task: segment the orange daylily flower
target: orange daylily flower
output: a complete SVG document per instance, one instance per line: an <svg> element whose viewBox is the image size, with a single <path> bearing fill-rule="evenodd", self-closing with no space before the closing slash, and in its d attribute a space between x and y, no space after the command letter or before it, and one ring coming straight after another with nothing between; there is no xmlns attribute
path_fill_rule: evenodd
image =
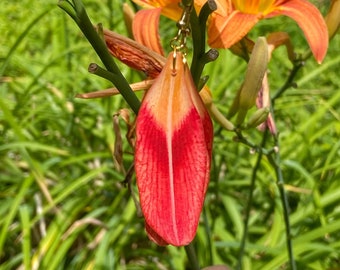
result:
<svg viewBox="0 0 340 270"><path fill-rule="evenodd" d="M284 15L290 17L297 22L299 26L303 31L315 58L320 63L323 59L328 49L328 38L327 27L323 18L318 9L309 2L305 0L233 0L229 1L225 0L218 0L217 3L219 7L216 12L212 14L212 16L208 31L209 43L212 47L223 48L228 48L245 36L260 19L268 18L280 15ZM198 3L204 1L198 0Z"/></svg>
<svg viewBox="0 0 340 270"><path fill-rule="evenodd" d="M283 15L287 16L295 20L304 33L313 54L318 63L321 63L326 54L328 46L328 38L327 27L321 14L316 7L306 0L215 0L218 7L216 11L212 13L208 28L208 42L211 47L216 48L229 48L243 38L255 25L259 20L276 16ZM133 0L137 3L147 8L156 7L162 7L162 14L172 19L178 17L178 7L174 5L180 1L162 0ZM195 0L195 5L197 11L206 3L206 0Z"/></svg>

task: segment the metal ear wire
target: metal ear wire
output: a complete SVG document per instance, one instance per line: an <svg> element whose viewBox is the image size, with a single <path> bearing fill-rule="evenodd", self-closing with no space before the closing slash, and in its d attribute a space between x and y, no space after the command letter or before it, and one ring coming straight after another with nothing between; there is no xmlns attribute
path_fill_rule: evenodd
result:
<svg viewBox="0 0 340 270"><path fill-rule="evenodd" d="M173 65L172 74L175 75L176 73L176 68L177 54L177 50L175 46L173 49Z"/></svg>
<svg viewBox="0 0 340 270"><path fill-rule="evenodd" d="M187 36L189 36L191 31L190 28L190 15L192 11L193 5L192 1L189 1L191 2L184 6L182 15L180 19L177 23L178 31L176 37L173 38L170 43L171 48L174 50L174 64L176 59L175 54L176 56L176 51L181 51L183 54L183 61L186 62L186 58L185 57L187 53L186 40Z"/></svg>

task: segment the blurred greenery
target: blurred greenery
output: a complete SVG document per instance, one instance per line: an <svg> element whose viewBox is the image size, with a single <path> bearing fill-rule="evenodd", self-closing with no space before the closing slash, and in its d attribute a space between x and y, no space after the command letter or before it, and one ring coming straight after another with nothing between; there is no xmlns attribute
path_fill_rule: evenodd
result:
<svg viewBox="0 0 340 270"><path fill-rule="evenodd" d="M136 208L129 190L122 183L133 160L133 151L126 138L127 124L119 117L121 135L113 130L113 115L128 106L120 96L101 99L83 100L75 98L75 94L99 90L111 87L110 83L87 72L88 63L100 61L73 21L57 5L57 1L3 0L0 12L0 269L191 269L184 248L159 247L149 241L145 233L143 219L137 216ZM282 167L291 210L290 215L294 254L299 269L340 269L340 78L340 35L331 41L327 56L321 66L310 57L296 77L297 88L290 88L276 103L276 118L280 136ZM215 132L211 180L194 246L201 266L223 264L236 267L251 176L257 157L249 148L232 140L235 134L223 130L215 123ZM275 174L267 159L263 157L256 181L249 225L249 235L243 260L243 269L287 269L287 255L282 207ZM203 71L211 77L208 82L220 111L227 112L244 75L246 64L228 51L220 51L220 57ZM105 1L83 0L92 21L119 33L126 34L121 12L123 0ZM308 48L300 29L290 19L281 17L262 21L250 34L251 38L280 30L290 34L297 53L304 53ZM273 93L283 85L292 66L283 47L274 53L270 66L269 82ZM140 81L144 76L117 62L128 82ZM115 140L121 136L123 141L123 164L114 160ZM167 41L176 31L175 24L163 19L164 24L162 38ZM263 134L255 129L246 133L247 137L258 145ZM318 2L323 12L327 10L327 2ZM137 190L133 180L132 191L136 196Z"/></svg>

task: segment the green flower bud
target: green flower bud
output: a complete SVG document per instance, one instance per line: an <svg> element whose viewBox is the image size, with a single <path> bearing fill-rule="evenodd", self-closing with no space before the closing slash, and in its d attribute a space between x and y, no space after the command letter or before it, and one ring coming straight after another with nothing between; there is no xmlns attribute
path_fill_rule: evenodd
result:
<svg viewBox="0 0 340 270"><path fill-rule="evenodd" d="M250 117L246 125L246 128L252 128L256 127L266 121L266 120L268 116L270 111L269 107L263 107L254 112Z"/></svg>
<svg viewBox="0 0 340 270"><path fill-rule="evenodd" d="M245 80L240 91L239 102L239 108L242 108L244 110L249 110L253 106L254 106L256 101L257 95L262 85L263 78L267 69L268 59L268 46L265 37L260 37L256 42L251 55L248 65L246 73Z"/></svg>

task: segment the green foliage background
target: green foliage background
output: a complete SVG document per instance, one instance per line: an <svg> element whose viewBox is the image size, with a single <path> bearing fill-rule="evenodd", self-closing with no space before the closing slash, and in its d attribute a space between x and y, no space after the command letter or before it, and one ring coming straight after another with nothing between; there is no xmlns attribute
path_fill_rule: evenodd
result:
<svg viewBox="0 0 340 270"><path fill-rule="evenodd" d="M104 99L82 100L74 98L75 94L112 87L108 82L89 74L87 70L88 64L99 60L72 20L58 7L56 1L5 1L1 2L0 15L0 259L0 269L190 269L184 248L158 247L148 240L144 231L143 219L138 217L130 192L122 183L126 174L116 166L113 160L114 143L117 136L112 129L112 115L128 105L118 96ZM282 164L291 210L290 214L294 251L299 269L340 269L340 78L340 38L338 34L331 42L327 57L320 66L311 57L296 78L297 88L291 88L276 102L276 116L280 137ZM233 141L234 134L223 130L215 123L213 166L209 188L201 221L194 244L201 267L216 264L236 265L243 228L244 213L249 192L249 184L256 157L247 147ZM287 257L282 209L274 171L264 157L257 179L249 227L249 236L243 261L244 269L286 269ZM210 76L209 85L220 111L227 112L237 89L242 82L246 65L229 51L220 51L220 58L203 71ZM104 27L125 34L126 30L122 18L122 1L98 1L86 0L84 3L93 23L103 22ZM290 34L298 53L305 53L307 46L299 28L288 17L262 21L251 33L252 37L280 30ZM292 66L283 47L276 51L270 64L270 83L273 93L284 83ZM123 138L124 166L127 171L133 160L133 151L125 138L126 124L120 119L120 125ZM162 19L164 45L176 33L175 24ZM140 81L144 76L118 63L129 82ZM261 133L255 129L246 133L253 142L260 143ZM320 3L321 11L326 11L327 3ZM138 193L133 183L133 192Z"/></svg>

